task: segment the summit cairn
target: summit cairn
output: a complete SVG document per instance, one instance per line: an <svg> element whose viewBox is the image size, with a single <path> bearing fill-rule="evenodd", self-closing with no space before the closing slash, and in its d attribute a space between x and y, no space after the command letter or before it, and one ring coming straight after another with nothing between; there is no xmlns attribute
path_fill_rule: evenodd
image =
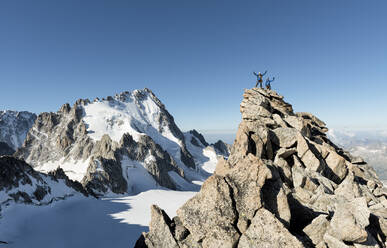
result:
<svg viewBox="0 0 387 248"><path fill-rule="evenodd" d="M290 104L274 91L260 88L251 88L243 93L244 98L240 106L242 117L228 160L221 159L218 163L214 174L205 181L199 193L189 200L177 210L177 216L171 220L164 211L156 206L151 207L152 218L148 233L143 233L137 242L136 247L288 247L317 247L321 248L352 247L386 247L387 223L387 192L372 167L332 143L326 136L328 129L323 121L309 113L295 113Z"/></svg>

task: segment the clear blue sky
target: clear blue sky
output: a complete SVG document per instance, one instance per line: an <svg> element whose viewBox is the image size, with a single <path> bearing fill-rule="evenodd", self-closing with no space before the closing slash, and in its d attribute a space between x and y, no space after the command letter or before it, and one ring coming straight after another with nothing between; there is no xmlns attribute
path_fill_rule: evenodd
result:
<svg viewBox="0 0 387 248"><path fill-rule="evenodd" d="M278 79L271 85L298 111L312 112L327 122L329 126L387 127L387 0L335 0L313 1L309 0L223 1L147 0L141 1L69 1L35 1L3 0L0 4L0 109L28 110L38 113L44 111L56 111L65 102L73 103L78 98L102 97L123 91L149 87L163 101L182 129L217 130L236 129L240 121L239 104L242 98L243 89L251 87L256 83L251 71L262 71L266 69Z"/></svg>

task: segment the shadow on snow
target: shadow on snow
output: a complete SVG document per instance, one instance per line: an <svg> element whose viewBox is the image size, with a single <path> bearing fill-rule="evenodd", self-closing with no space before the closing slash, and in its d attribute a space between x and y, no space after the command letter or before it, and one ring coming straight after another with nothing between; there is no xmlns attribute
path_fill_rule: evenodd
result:
<svg viewBox="0 0 387 248"><path fill-rule="evenodd" d="M59 202L53 205L47 206L16 206L8 211L6 215L0 221L0 240L8 242L0 247L13 247L24 248L45 247L66 248L71 247L75 248L91 247L95 248L104 247L133 247L141 232L148 231L148 227L134 224L121 223L119 219L116 219L110 215L120 212L126 211L132 207L127 203L114 202L111 200L81 199L77 198Z"/></svg>

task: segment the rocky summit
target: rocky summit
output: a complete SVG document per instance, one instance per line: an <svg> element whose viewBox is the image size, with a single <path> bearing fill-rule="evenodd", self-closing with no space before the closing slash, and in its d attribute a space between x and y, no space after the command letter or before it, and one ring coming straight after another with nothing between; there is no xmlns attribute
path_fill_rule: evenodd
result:
<svg viewBox="0 0 387 248"><path fill-rule="evenodd" d="M274 91L257 88L245 90L240 107L242 118L229 158L218 162L215 173L204 182L199 193L189 200L177 210L177 216L171 219L163 210L156 206L151 207L151 220L148 233L143 233L137 242L135 247L268 247L316 247L320 248L363 247L386 247L387 225L387 192L373 169L360 158L353 156L330 141L326 136L327 128L325 123L310 113L295 113L290 104Z"/></svg>

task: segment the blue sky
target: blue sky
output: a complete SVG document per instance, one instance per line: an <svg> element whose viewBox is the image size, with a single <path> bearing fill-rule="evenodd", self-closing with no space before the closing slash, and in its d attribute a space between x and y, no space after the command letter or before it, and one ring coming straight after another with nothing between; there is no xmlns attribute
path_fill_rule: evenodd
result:
<svg viewBox="0 0 387 248"><path fill-rule="evenodd" d="M306 111L314 113L332 127L345 126L374 128L387 127L387 14L387 1L332 0L316 1L307 0L225 1L106 1L52 1L0 1L0 109L29 110L34 112L55 111L65 102L73 103L77 98L89 98L102 97L123 91L149 87L163 101L182 129L216 130L220 133L235 129L240 121L239 104L242 98L243 89L252 87L255 81L252 71L268 70L276 79L272 86L291 103L296 111Z"/></svg>

